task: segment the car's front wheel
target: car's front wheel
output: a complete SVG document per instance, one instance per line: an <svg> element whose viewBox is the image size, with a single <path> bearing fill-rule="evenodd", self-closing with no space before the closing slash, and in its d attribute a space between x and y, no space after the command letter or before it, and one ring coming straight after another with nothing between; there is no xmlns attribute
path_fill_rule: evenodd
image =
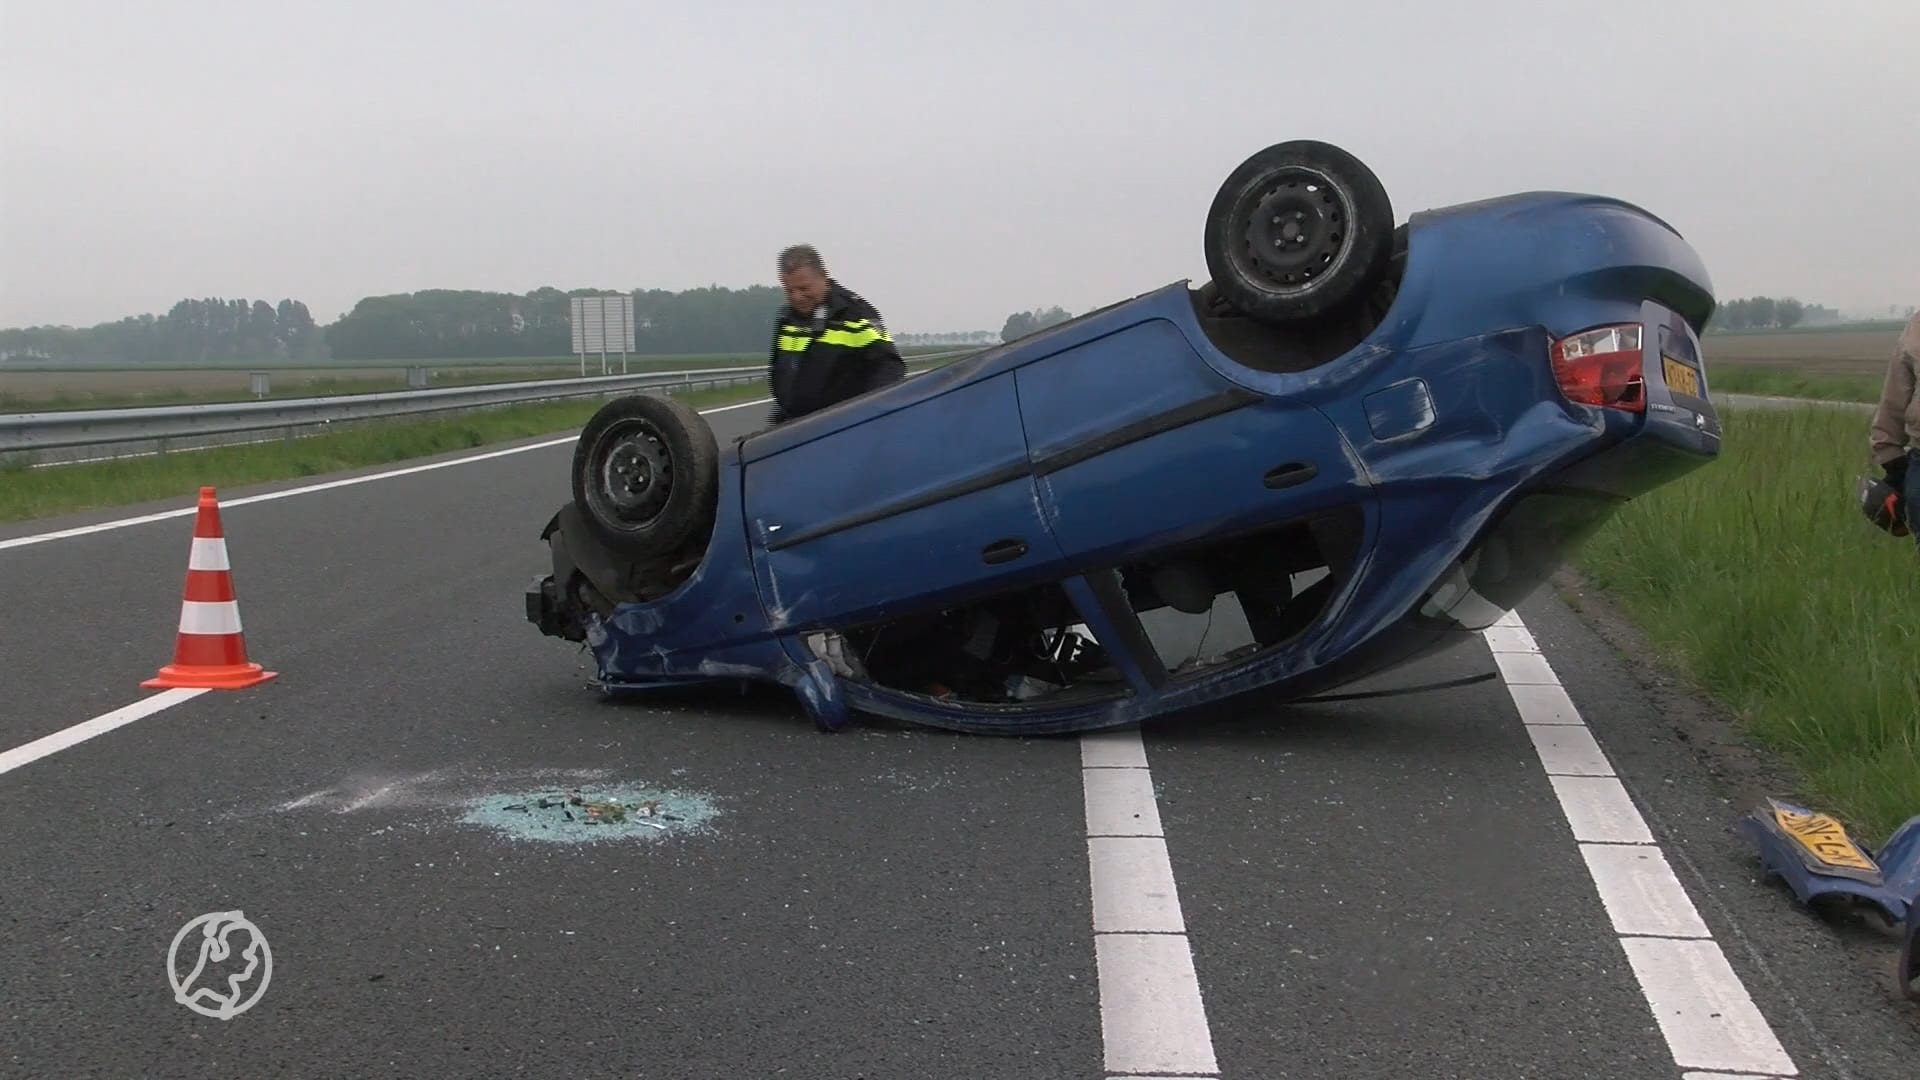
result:
<svg viewBox="0 0 1920 1080"><path fill-rule="evenodd" d="M1207 266L1221 298L1244 315L1276 326L1346 311L1372 294L1391 270L1395 224L1390 200L1378 177L1355 156L1331 144L1313 140L1296 140L1274 144L1250 156L1221 184L1207 214L1204 247Z"/></svg>
<svg viewBox="0 0 1920 1080"><path fill-rule="evenodd" d="M686 404L670 397L640 394L616 398L600 408L585 425L576 445L571 471L572 495L594 531L617 553L635 559L661 558L699 541L712 527L718 495L718 451L715 436L704 418Z"/></svg>

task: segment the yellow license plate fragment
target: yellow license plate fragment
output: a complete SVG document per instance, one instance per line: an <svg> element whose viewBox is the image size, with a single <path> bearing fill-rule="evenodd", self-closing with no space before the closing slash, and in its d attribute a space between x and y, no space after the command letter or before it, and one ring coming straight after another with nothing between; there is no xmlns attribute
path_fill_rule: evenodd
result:
<svg viewBox="0 0 1920 1080"><path fill-rule="evenodd" d="M1664 378L1669 387L1677 393L1700 397L1699 374L1694 368L1668 357L1662 356Z"/></svg>
<svg viewBox="0 0 1920 1080"><path fill-rule="evenodd" d="M1829 815L1816 813L1803 814L1776 807L1774 813L1776 822L1787 836L1826 865L1877 872L1878 866L1866 856L1848 836L1838 821Z"/></svg>

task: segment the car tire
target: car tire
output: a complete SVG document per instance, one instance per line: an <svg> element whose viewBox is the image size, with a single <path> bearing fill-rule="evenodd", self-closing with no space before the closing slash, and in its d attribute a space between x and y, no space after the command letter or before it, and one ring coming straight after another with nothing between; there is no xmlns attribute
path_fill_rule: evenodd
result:
<svg viewBox="0 0 1920 1080"><path fill-rule="evenodd" d="M715 435L706 420L685 403L670 397L637 394L610 400L587 421L576 444L571 471L572 494L590 527L618 553L638 560L666 557L710 535L718 499L718 450Z"/></svg>
<svg viewBox="0 0 1920 1080"><path fill-rule="evenodd" d="M1248 157L1219 187L1206 218L1204 253L1216 289L1225 302L1244 315L1269 324L1283 325L1342 311L1368 299L1391 271L1395 228L1393 208L1382 183L1364 163L1339 147L1317 140L1295 140L1272 145Z"/></svg>

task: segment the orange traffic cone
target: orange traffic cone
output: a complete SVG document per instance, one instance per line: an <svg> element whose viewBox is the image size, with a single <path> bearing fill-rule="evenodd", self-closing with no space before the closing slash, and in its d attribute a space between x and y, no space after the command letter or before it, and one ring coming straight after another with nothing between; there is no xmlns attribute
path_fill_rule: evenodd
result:
<svg viewBox="0 0 1920 1080"><path fill-rule="evenodd" d="M200 493L173 662L161 668L154 678L141 682L142 687L152 689L186 688L241 689L262 683L278 676L248 659L215 492L213 487L202 487Z"/></svg>

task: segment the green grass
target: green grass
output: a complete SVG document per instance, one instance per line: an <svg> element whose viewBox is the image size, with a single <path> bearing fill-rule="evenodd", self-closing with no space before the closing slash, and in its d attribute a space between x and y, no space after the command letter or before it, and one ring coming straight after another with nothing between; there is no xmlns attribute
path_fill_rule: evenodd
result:
<svg viewBox="0 0 1920 1080"><path fill-rule="evenodd" d="M1710 370L1710 391L1715 394L1733 393L1835 401L1873 402L1878 399L1882 386L1881 380L1868 376L1807 374L1779 368L1755 366L1749 367L1722 364Z"/></svg>
<svg viewBox="0 0 1920 1080"><path fill-rule="evenodd" d="M440 387L574 377L579 376L578 358L510 358L289 366L125 367L0 364L0 387L7 375L66 378L53 394L0 391L0 413L208 403L253 400L246 373L251 370L267 371L273 379L269 399L407 390L404 375L392 373L399 367L421 366L432 372L430 386ZM705 354L669 356L629 356L624 373L619 356L608 357L609 375L710 368L757 367L765 363L765 354ZM967 350L961 346L907 346L899 350L907 360ZM586 373L590 378L601 375L598 354L587 358Z"/></svg>
<svg viewBox="0 0 1920 1080"><path fill-rule="evenodd" d="M1894 538L1871 527L1853 502L1854 478L1867 470L1865 415L1821 408L1764 410L1728 409L1723 460L1630 504L1576 556L1575 565L1594 583L1615 597L1655 643L1737 714L1760 744L1782 753L1803 771L1812 790L1804 794L1842 817L1871 845L1920 809L1920 681L1914 676L1920 651L1920 607L1913 587L1920 561L1912 538Z"/></svg>
<svg viewBox="0 0 1920 1080"><path fill-rule="evenodd" d="M0 468L0 523L168 498L189 499L204 484L225 488L299 478L420 458L518 439L578 430L605 400L517 406L436 419L374 422L351 430L300 439L36 469L19 466ZM755 399L766 393L760 385L676 394L698 409Z"/></svg>

